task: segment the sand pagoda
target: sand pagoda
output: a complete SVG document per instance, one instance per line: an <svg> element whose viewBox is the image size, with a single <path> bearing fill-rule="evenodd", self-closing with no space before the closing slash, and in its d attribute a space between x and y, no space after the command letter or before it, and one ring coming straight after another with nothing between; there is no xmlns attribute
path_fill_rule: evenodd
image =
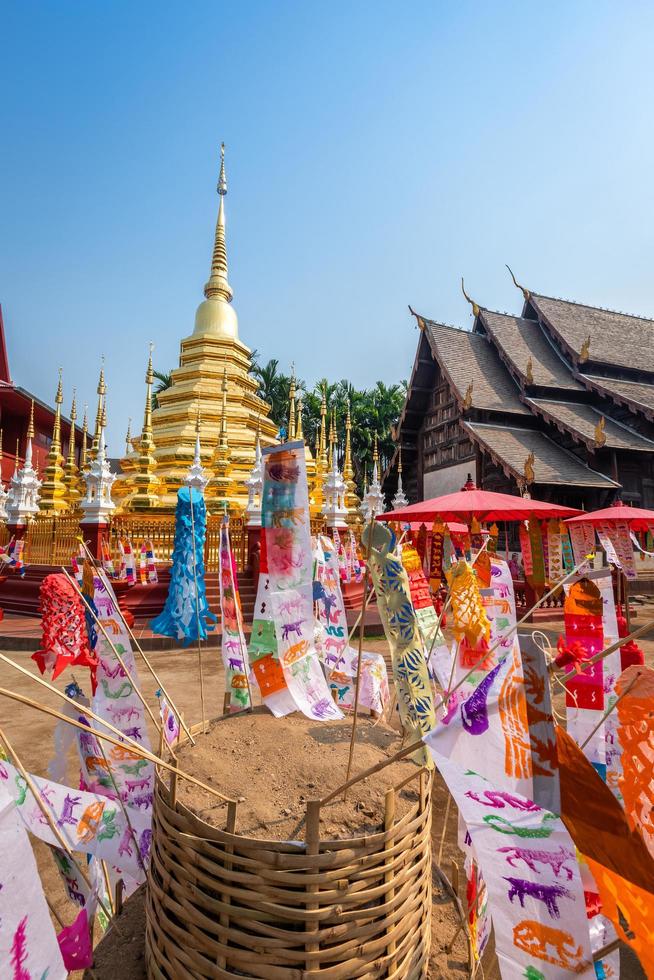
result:
<svg viewBox="0 0 654 980"><path fill-rule="evenodd" d="M268 419L269 406L257 394L257 383L250 375L251 351L239 338L237 314L232 304L233 293L228 278L225 220L225 197L227 190L223 144L218 185L219 207L209 279L204 287L204 300L196 310L194 333L181 341L180 366L172 371L172 385L158 395L158 407L151 414L146 403L143 429L120 479L126 491L121 501L123 510L142 511L154 507L168 509L175 507L177 490L183 483L195 454L197 417L201 419L201 463L212 474L205 495L210 511L222 510L224 500L232 508L244 508L247 501L246 483L255 461L255 448L258 425L262 447L276 442L277 426ZM150 366L146 378L146 398L149 402L152 379Z"/></svg>

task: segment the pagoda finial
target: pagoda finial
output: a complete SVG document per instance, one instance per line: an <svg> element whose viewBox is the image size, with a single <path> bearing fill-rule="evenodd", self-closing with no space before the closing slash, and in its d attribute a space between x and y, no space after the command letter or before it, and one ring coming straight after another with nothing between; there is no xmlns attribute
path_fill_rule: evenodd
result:
<svg viewBox="0 0 654 980"><path fill-rule="evenodd" d="M67 491L67 501L68 505L71 510L76 510L80 499L79 482L79 473L75 456L75 422L77 417L76 404L76 390L74 387L70 415L70 431L68 447L68 454L64 470L64 481Z"/></svg>
<svg viewBox="0 0 654 980"><path fill-rule="evenodd" d="M125 452L126 456L132 452L131 437L131 424L132 420L129 416L125 439Z"/></svg>
<svg viewBox="0 0 654 980"><path fill-rule="evenodd" d="M41 491L39 508L42 512L55 515L67 509L67 488L64 478L64 471L62 465L64 461L61 451L61 405L63 401L62 380L62 370L60 367L57 390L55 397L55 414L52 439L48 454Z"/></svg>
<svg viewBox="0 0 654 980"><path fill-rule="evenodd" d="M289 417L287 437L287 441L293 441L296 437L296 391L295 368L293 363L291 366L291 378L289 392Z"/></svg>
<svg viewBox="0 0 654 980"><path fill-rule="evenodd" d="M462 292L465 298L472 308L473 314L476 318L479 315L480 309L479 305L474 301L470 297L465 290L464 279L462 275L461 280L461 286Z"/></svg>
<svg viewBox="0 0 654 980"><path fill-rule="evenodd" d="M80 456L80 472L83 473L86 469L88 464L87 455L88 411L88 405L84 404L84 411L82 429L82 442Z"/></svg>
<svg viewBox="0 0 654 980"><path fill-rule="evenodd" d="M222 384L221 388L222 392L221 417L220 432L219 441L220 445L227 445L227 393L228 389L227 382L227 373L226 362L224 365Z"/></svg>
<svg viewBox="0 0 654 980"><path fill-rule="evenodd" d="M217 188L220 200L211 265L210 277L204 288L204 294L207 299L217 297L221 297L229 303L233 299L233 293L228 281L228 269L226 245L224 198L227 192L227 184L225 170L225 150L224 143L221 143L221 161L219 178Z"/></svg>
<svg viewBox="0 0 654 980"><path fill-rule="evenodd" d="M402 464L402 448L400 444L398 448L398 480L397 489L392 501L392 505L394 509L398 509L408 505L408 500L404 492L402 478L402 473L403 469Z"/></svg>
<svg viewBox="0 0 654 980"><path fill-rule="evenodd" d="M233 490L233 483L231 475L231 453L228 440L228 400L227 367L225 361L221 388L222 388L221 416L218 441L213 454L211 462L212 469L215 474L209 485L211 496L217 500L222 510Z"/></svg>
<svg viewBox="0 0 654 980"><path fill-rule="evenodd" d="M92 460L95 459L99 446L100 431L102 419L102 414L104 397L106 393L106 388L104 376L104 365L105 355L101 354L101 366L98 384L97 388L98 400L95 423L95 427L91 447L90 455Z"/></svg>
<svg viewBox="0 0 654 980"><path fill-rule="evenodd" d="M134 490L125 505L131 510L149 510L157 506L159 502L157 492L159 481L155 474L156 467L155 448L152 426L152 387L154 379L152 357L154 345L151 341L149 347L149 357L145 375L146 393L143 426L140 438L138 459L135 464L135 473L133 479Z"/></svg>
<svg viewBox="0 0 654 980"><path fill-rule="evenodd" d="M27 439L32 440L35 434L34 425L34 399L31 400L30 414L27 432Z"/></svg>
<svg viewBox="0 0 654 980"><path fill-rule="evenodd" d="M296 418L295 439L300 440L304 440L302 412L303 403L301 396L297 400L297 413Z"/></svg>
<svg viewBox="0 0 654 980"><path fill-rule="evenodd" d="M326 384L322 389L322 393L320 414L321 418L320 431L317 456L319 465L323 472L326 472L328 467L327 442L327 427L326 423L327 411L327 399Z"/></svg>
<svg viewBox="0 0 654 980"><path fill-rule="evenodd" d="M345 424L345 446L343 472L343 477L349 489L349 484L353 481L354 472L352 464L351 447L351 413L350 402L348 398L347 404Z"/></svg>
<svg viewBox="0 0 654 980"><path fill-rule="evenodd" d="M511 277L514 284L522 293L526 302L530 299L530 291L518 283L512 270L508 264L505 264L509 272Z"/></svg>

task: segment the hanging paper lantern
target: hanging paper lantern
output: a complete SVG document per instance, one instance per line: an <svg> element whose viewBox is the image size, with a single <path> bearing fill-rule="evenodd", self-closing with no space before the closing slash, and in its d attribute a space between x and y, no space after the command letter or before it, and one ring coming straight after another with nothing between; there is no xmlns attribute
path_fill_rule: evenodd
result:
<svg viewBox="0 0 654 980"><path fill-rule="evenodd" d="M40 590L40 602L42 613L42 646L32 657L42 674L52 670L51 679L56 679L68 665L89 667L93 692L95 693L95 672L99 661L93 654L86 622L87 607L79 593L71 582L62 574L50 574L43 580Z"/></svg>

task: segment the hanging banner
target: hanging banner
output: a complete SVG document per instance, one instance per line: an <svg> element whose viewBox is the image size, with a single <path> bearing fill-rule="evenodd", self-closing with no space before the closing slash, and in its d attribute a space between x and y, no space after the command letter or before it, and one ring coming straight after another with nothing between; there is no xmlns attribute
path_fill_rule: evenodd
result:
<svg viewBox="0 0 654 980"><path fill-rule="evenodd" d="M555 730L550 691L550 677L544 653L536 644L531 636L521 636L520 641L520 656L522 661L524 681L524 691L527 707L527 717L533 776L533 788L531 798L543 808L555 813L560 813L561 808L559 786L559 776Z"/></svg>
<svg viewBox="0 0 654 980"><path fill-rule="evenodd" d="M624 521L608 521L598 526L598 535L607 553L607 559L612 564L621 569L628 580L635 580L637 577L633 549L628 522Z"/></svg>
<svg viewBox="0 0 654 980"><path fill-rule="evenodd" d="M132 542L126 535L120 535L118 542L118 547L120 558L118 579L126 581L130 586L136 584L136 564Z"/></svg>
<svg viewBox="0 0 654 980"><path fill-rule="evenodd" d="M71 788L36 776L31 776L41 797L71 850L95 855L130 874L135 879L141 875L141 853L148 854L151 838L150 813L130 812L131 829L119 803L95 794ZM25 826L32 834L50 845L58 846L58 841L25 781L16 768L5 759L0 764L0 785L12 798Z"/></svg>
<svg viewBox="0 0 654 980"><path fill-rule="evenodd" d="M240 601L234 573L234 561L230 545L228 521L226 518L221 525L219 556L220 606L222 628L221 649L225 675L225 691L229 694L231 710L245 710L251 705L248 690L248 677L250 669L241 613Z"/></svg>
<svg viewBox="0 0 654 980"><path fill-rule="evenodd" d="M533 577L533 563L532 556L531 541L526 523L521 521L519 524L519 537L523 563L525 577L528 582Z"/></svg>
<svg viewBox="0 0 654 980"><path fill-rule="evenodd" d="M593 525L589 523L572 523L567 525L569 533L574 556L574 562L576 566L582 562L590 555L595 554L595 530Z"/></svg>
<svg viewBox="0 0 654 980"><path fill-rule="evenodd" d="M550 585L554 585L563 578L563 564L562 545L560 529L560 521L553 519L547 522L547 538L548 546L547 550L548 558L548 578Z"/></svg>
<svg viewBox="0 0 654 980"><path fill-rule="evenodd" d="M126 736L151 751L144 706L103 632L98 630L97 652L99 660L97 673L98 685L92 704L93 713L108 721ZM110 780L101 759L88 770L89 786L97 784L95 791L114 799L117 790L126 806L151 815L154 786L154 765L121 747L107 745L105 750L113 768ZM118 608L116 597L108 580L96 574L93 579L94 601L99 619L134 683L140 684L129 634ZM89 754L84 747L84 743L97 750L90 753L96 759L102 755L93 736L79 735L80 754L83 758Z"/></svg>
<svg viewBox="0 0 654 980"><path fill-rule="evenodd" d="M273 618L275 622L280 662L288 689L298 709L314 720L334 720L342 717L342 713L334 703L315 649L314 638L312 555L306 465L303 440L278 447L268 447L263 450L264 474L262 501L262 523L265 535Z"/></svg>
<svg viewBox="0 0 654 980"><path fill-rule="evenodd" d="M438 617L432 599L428 583L423 570L419 554L411 545L406 543L401 546L401 561L407 573L411 599L415 612L416 619L425 650L430 651L434 645L444 643L444 637L439 628Z"/></svg>
<svg viewBox="0 0 654 980"><path fill-rule="evenodd" d="M456 802L470 835L487 889L494 928L496 952L503 980L530 977L570 977L584 973L589 977L594 975L583 887L571 838L560 818L518 793L506 791L472 771L436 754L435 761Z"/></svg>
<svg viewBox="0 0 654 980"><path fill-rule="evenodd" d="M141 584L156 584L158 581L153 545L151 540L147 539L142 542L140 549L140 578Z"/></svg>
<svg viewBox="0 0 654 980"><path fill-rule="evenodd" d="M395 535L387 528L377 522L372 528L368 527L363 532L363 545L368 546L368 535L372 532L369 566L376 592L379 613L390 649L401 723L407 738L426 734L434 728L436 721L432 689L424 651L410 595L408 577L400 559L392 551L395 545ZM416 761L432 765L431 759L425 749L415 754Z"/></svg>
<svg viewBox="0 0 654 980"><path fill-rule="evenodd" d="M650 853L654 855L654 669L646 666L631 666L623 672L616 684L616 692L620 699L616 707L619 723L617 733L622 752L622 771L619 778L619 784L623 799L626 817L631 827L639 830Z"/></svg>
<svg viewBox="0 0 654 980"><path fill-rule="evenodd" d="M260 571L248 653L249 661L263 701L275 717L282 717L296 710L295 703L288 690L282 668L279 662L277 640L270 596L270 577L268 572L265 542L265 535L261 534Z"/></svg>
<svg viewBox="0 0 654 980"><path fill-rule="evenodd" d="M575 563L571 541L566 524L562 520L559 524L559 531L561 538L561 548L564 573L566 574L572 571L575 567Z"/></svg>
<svg viewBox="0 0 654 980"><path fill-rule="evenodd" d="M539 595L544 589L546 578L546 569L544 547L544 543L540 522L537 518L531 518L528 522L528 529L531 553L532 572L527 578L532 587Z"/></svg>
<svg viewBox="0 0 654 980"><path fill-rule="evenodd" d="M26 832L17 812L13 797L7 791L6 785L0 778L0 853L2 857L0 864L0 960L3 976L17 980L45 980L65 980L68 974L55 934L33 852ZM0 766L8 765L0 761Z"/></svg>
<svg viewBox="0 0 654 980"><path fill-rule="evenodd" d="M484 610L479 591L479 586L470 566L465 560L461 560L445 574L450 588L453 619L453 630L457 640L465 638L471 648L476 648L478 643L487 644L490 637L490 624Z"/></svg>
<svg viewBox="0 0 654 980"><path fill-rule="evenodd" d="M434 595L441 587L443 579L444 535L444 527L442 523L438 521L434 523L432 530L430 554L429 587Z"/></svg>
<svg viewBox="0 0 654 980"><path fill-rule="evenodd" d="M604 690L603 661L598 662L581 673L576 670L575 662L587 661L602 650L604 645L603 630L603 600L598 588L589 577L565 584L566 597L564 607L565 645L575 659L564 667L571 678L566 683L566 715L567 731L580 746L592 735L585 748L586 755L604 780L606 773L605 737L603 724L594 731L604 712Z"/></svg>
<svg viewBox="0 0 654 980"><path fill-rule="evenodd" d="M355 700L358 659L358 651L348 645L346 614L340 583L339 567L334 544L328 537L320 536L317 542L315 554L316 581L312 584L318 623L321 629L316 630L316 644L318 653L327 673L327 679L335 701L342 708L353 709ZM387 674L385 662L382 655L363 651L361 663L361 678L359 694L359 709L369 709L381 714L389 696Z"/></svg>

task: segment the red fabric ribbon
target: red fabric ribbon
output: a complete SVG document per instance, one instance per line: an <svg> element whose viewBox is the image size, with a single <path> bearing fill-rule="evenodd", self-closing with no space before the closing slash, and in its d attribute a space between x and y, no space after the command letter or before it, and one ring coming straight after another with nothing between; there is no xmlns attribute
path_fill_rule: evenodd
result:
<svg viewBox="0 0 654 980"><path fill-rule="evenodd" d="M579 664L588 658L586 648L578 641L573 641L570 645L566 645L565 640L563 636L559 636L557 643L557 647L559 654L555 659L556 666L560 668L574 664L578 672Z"/></svg>

